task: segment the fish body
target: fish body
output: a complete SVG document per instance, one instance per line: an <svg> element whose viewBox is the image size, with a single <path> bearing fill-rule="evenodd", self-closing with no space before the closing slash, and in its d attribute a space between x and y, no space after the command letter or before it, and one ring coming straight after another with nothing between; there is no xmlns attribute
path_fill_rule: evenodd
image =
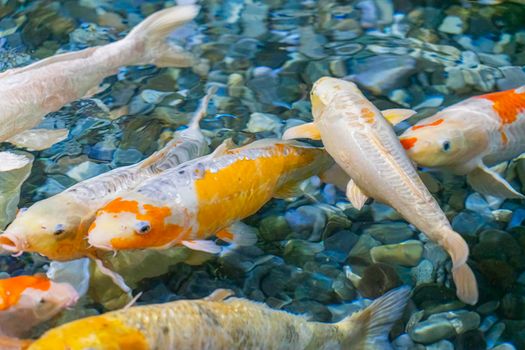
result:
<svg viewBox="0 0 525 350"><path fill-rule="evenodd" d="M189 5L170 8L153 14L136 27L122 40L103 46L53 56L25 67L12 69L0 74L0 141L6 141L12 137L38 125L45 115L59 109L64 105L87 95L101 83L104 78L117 73L119 67L131 65L154 64L161 66L178 66L183 67L191 65L193 58L179 47L168 45L165 41L168 34L177 27L194 18L199 10L196 6Z"/></svg>
<svg viewBox="0 0 525 350"><path fill-rule="evenodd" d="M266 139L257 141L239 148L229 149L224 144L212 154L186 163L165 172L146 181L134 190L120 196L99 210L96 218L89 232L89 243L101 249L116 250L154 248L163 249L181 243L193 249L206 238L220 231L226 239L234 239L237 230L243 231L242 224L237 224L238 221L253 214L273 197L289 197L295 195L299 183L327 169L334 163L324 150L299 143L287 141ZM228 230L222 230L234 225Z"/></svg>
<svg viewBox="0 0 525 350"><path fill-rule="evenodd" d="M19 276L0 280L0 336L13 337L26 337L33 327L51 318L66 308L75 304L78 298L78 294L73 287L66 283L56 283L42 276Z"/></svg>
<svg viewBox="0 0 525 350"><path fill-rule="evenodd" d="M334 324L326 324L308 321L305 317L271 309L265 305L244 299L236 298L221 300L212 296L204 300L183 300L164 304L135 307L73 322L49 331L28 348L33 350L42 349L96 350L113 349L134 349L138 350L155 349L285 349L349 349L357 350L370 349L389 349L388 333L392 325L401 315L406 304L409 293L409 288L400 288L386 294L372 303L369 307Z"/></svg>
<svg viewBox="0 0 525 350"><path fill-rule="evenodd" d="M89 227L94 219L97 210L123 192L134 188L147 179L161 172L194 158L204 155L209 152L208 143L199 128L199 121L205 115L209 100L215 90L211 89L205 97L188 128L177 132L167 145L160 150L144 160L136 164L115 169L79 183L56 195L38 202L25 210L21 210L15 219L0 237L0 247L11 252L35 252L46 256L51 259L60 261L71 260L88 256L98 256L97 250L89 247L86 237Z"/></svg>
<svg viewBox="0 0 525 350"><path fill-rule="evenodd" d="M522 194L513 189L509 183L487 167L513 158L525 152L525 87L472 97L444 109L433 116L424 119L405 131L400 137L400 141L411 158L420 166L445 170L461 175L467 175L470 184L478 191L485 194L506 198L525 198Z"/></svg>
<svg viewBox="0 0 525 350"><path fill-rule="evenodd" d="M466 262L468 255L468 246L460 235L453 231L447 218L418 175L415 168L407 156L392 127L377 108L366 99L354 83L338 79L325 77L318 80L314 85L311 92L312 110L315 126L319 132L326 150L352 179L348 184L346 193L348 198L357 208L361 208L367 198L371 197L394 208L407 220L427 235L431 239L444 247L453 260L453 274L459 298L467 303L476 304L478 295L476 281Z"/></svg>

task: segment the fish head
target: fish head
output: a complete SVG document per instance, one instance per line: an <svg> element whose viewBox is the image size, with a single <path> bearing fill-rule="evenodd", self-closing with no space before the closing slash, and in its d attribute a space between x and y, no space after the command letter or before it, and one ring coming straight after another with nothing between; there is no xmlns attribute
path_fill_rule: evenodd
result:
<svg viewBox="0 0 525 350"><path fill-rule="evenodd" d="M186 224L180 222L186 220L183 212L174 212L173 208L135 192L119 197L108 203L98 211L94 221L89 229L88 236L89 244L97 248L105 250L124 250L154 248L164 248L170 246L182 232Z"/></svg>
<svg viewBox="0 0 525 350"><path fill-rule="evenodd" d="M53 282L46 277L37 275L35 276L20 276L9 278L4 280L0 280L0 311L2 318L7 317L18 323L18 329L32 326L50 319L64 309L73 305L77 302L79 296L75 289L69 284Z"/></svg>
<svg viewBox="0 0 525 350"><path fill-rule="evenodd" d="M467 163L476 158L485 150L488 145L488 136L481 123L472 123L472 117L469 118L469 111L461 109L446 109L433 116L422 120L404 132L399 138L401 143L409 156L419 165L424 167L451 168Z"/></svg>
<svg viewBox="0 0 525 350"><path fill-rule="evenodd" d="M86 237L88 225L93 218L93 213L88 207L78 201L69 200L63 196L55 196L39 202L26 209L21 209L14 220L0 236L0 248L13 253L26 252L36 252L56 260L67 260L82 257L82 253L87 247Z"/></svg>
<svg viewBox="0 0 525 350"><path fill-rule="evenodd" d="M344 93L345 95L352 94L357 94L358 96L362 96L362 94L358 87L352 82L340 79L329 77L322 77L315 82L312 88L310 95L312 106L312 113L315 120L320 119L327 107L331 105L340 93Z"/></svg>

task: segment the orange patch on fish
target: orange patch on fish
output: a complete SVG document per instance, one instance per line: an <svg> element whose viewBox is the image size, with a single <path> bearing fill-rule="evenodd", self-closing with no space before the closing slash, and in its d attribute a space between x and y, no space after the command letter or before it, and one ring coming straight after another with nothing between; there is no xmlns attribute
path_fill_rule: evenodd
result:
<svg viewBox="0 0 525 350"><path fill-rule="evenodd" d="M135 213L139 211L138 202L136 201L123 200L121 197L117 197L117 198L110 202L102 209L100 210L109 213L115 213L130 212Z"/></svg>
<svg viewBox="0 0 525 350"><path fill-rule="evenodd" d="M224 229L216 233L216 237L219 238L224 241L228 242L232 242L234 238L234 234Z"/></svg>
<svg viewBox="0 0 525 350"><path fill-rule="evenodd" d="M373 124L375 120L375 116L374 112L367 108L363 108L361 111L361 115L365 121L366 122L369 124Z"/></svg>
<svg viewBox="0 0 525 350"><path fill-rule="evenodd" d="M49 290L51 284L50 280L44 277L36 276L20 276L1 280L0 281L0 311L5 310L17 304L20 299L23 292L29 288L45 291Z"/></svg>
<svg viewBox="0 0 525 350"><path fill-rule="evenodd" d="M205 238L233 222L253 214L275 195L276 191L287 184L282 181L286 178L286 174L295 169L307 166L313 162L322 154L322 150L301 149L283 144L277 144L270 149L269 147L266 155L255 158L240 157L225 167L216 171L206 170L203 176L194 182L198 203L197 221L199 225L198 237ZM237 149L227 152L233 155L242 152Z"/></svg>
<svg viewBox="0 0 525 350"><path fill-rule="evenodd" d="M514 90L507 90L509 91L497 92L479 96L477 97L488 100L493 103L493 108L501 119L502 124L508 124L512 123L517 120L519 114L525 111L525 93L518 93Z"/></svg>
<svg viewBox="0 0 525 350"><path fill-rule="evenodd" d="M428 124L419 125L415 125L410 129L415 130L420 129L426 127L430 127L440 125L445 120L441 119L439 119L433 122Z"/></svg>
<svg viewBox="0 0 525 350"><path fill-rule="evenodd" d="M139 210L138 202L136 206L130 206L127 212L134 214L137 220L144 221L150 225L151 229L148 233L140 234L135 233L130 237L117 237L110 240L111 244L114 249L138 249L152 247L161 247L175 240L184 228L177 225L166 223L166 219L172 214L171 209L167 207L159 207L148 204L143 205L143 211ZM111 208L115 206L114 201L126 202L118 198L107 205ZM105 211L110 212L103 208L101 212Z"/></svg>
<svg viewBox="0 0 525 350"><path fill-rule="evenodd" d="M413 138L404 138L400 139L400 142L405 150L408 150L412 148L416 143L418 139L415 137L411 137Z"/></svg>

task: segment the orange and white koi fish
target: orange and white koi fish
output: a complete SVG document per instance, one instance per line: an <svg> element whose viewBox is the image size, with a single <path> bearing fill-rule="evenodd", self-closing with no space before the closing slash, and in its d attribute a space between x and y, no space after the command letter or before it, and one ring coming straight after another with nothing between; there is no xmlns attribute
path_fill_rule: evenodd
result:
<svg viewBox="0 0 525 350"><path fill-rule="evenodd" d="M394 322L401 317L411 290L405 286L391 291L376 300L365 309L347 317L337 323L329 324L317 322L310 322L304 317L272 309L264 304L240 298L227 298L232 293L224 290L217 290L207 298L199 300L182 300L164 304L134 307L72 322L48 331L30 346L29 350L58 349L80 350L131 349L141 350L156 349L213 349L217 350L236 349L347 349L358 350L390 348L388 334Z"/></svg>
<svg viewBox="0 0 525 350"><path fill-rule="evenodd" d="M215 233L221 239L244 245L253 244L255 236L248 226L241 224L240 220L253 214L273 197L285 198L297 195L299 184L310 177L327 170L334 162L324 150L296 142L266 139L257 141L242 147L231 149L224 143L210 155L191 161L169 170L144 182L133 191L123 194L100 209L89 231L89 243L98 248L112 250L155 248L162 249L181 244L193 249L217 253L221 250L212 240L204 240Z"/></svg>
<svg viewBox="0 0 525 350"><path fill-rule="evenodd" d="M351 203L360 210L369 196L396 209L403 217L436 242L443 246L452 258L453 265L452 272L457 289L457 295L463 301L470 304L476 304L478 297L477 283L471 270L466 263L469 252L468 246L461 236L453 231L447 218L418 175L415 168L402 147L392 127L374 105L366 99L354 83L335 78L323 77L314 84L311 94L314 123L311 127L317 130L328 152L352 179L348 184L346 194Z"/></svg>
<svg viewBox="0 0 525 350"><path fill-rule="evenodd" d="M0 142L7 141L16 136L15 144L23 145L23 133L39 124L44 116L75 100L91 94L106 77L117 73L119 67L133 65L154 64L160 67L172 66L185 67L192 65L193 57L178 46L167 44L166 38L175 28L193 19L198 14L198 7L191 5L168 8L153 14L133 29L124 39L104 46L94 47L79 51L56 55L25 67L12 69L0 74Z"/></svg>
<svg viewBox="0 0 525 350"><path fill-rule="evenodd" d="M217 89L211 88L201 102L201 106L194 116L192 121L187 129L176 132L173 138L164 148L137 164L118 168L81 182L56 195L36 203L27 209L21 210L15 219L0 236L0 248L12 253L29 252L39 253L51 259L60 261L77 259L83 257L97 257L97 250L88 246L87 239L87 231L95 217L96 211L101 207L121 193L136 187L143 181L166 170L194 158L205 155L209 152L208 144L199 127L199 121L205 115L210 98Z"/></svg>
<svg viewBox="0 0 525 350"><path fill-rule="evenodd" d="M26 337L33 327L53 317L66 308L75 304L78 298L76 290L70 285L66 283L56 283L43 276L19 276L0 280L0 336L13 337Z"/></svg>
<svg viewBox="0 0 525 350"><path fill-rule="evenodd" d="M405 131L400 137L400 141L411 158L419 165L425 167L444 169L459 175L467 175L468 182L478 192L503 198L525 198L525 196L517 191L505 180L498 174L487 167L516 157L525 151L525 86L521 88L472 97L446 108L435 115L424 119Z"/></svg>

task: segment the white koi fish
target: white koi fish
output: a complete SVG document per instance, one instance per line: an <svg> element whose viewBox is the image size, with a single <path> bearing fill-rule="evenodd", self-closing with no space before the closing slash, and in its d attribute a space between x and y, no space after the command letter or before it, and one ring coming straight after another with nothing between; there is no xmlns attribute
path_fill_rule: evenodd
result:
<svg viewBox="0 0 525 350"><path fill-rule="evenodd" d="M446 108L435 115L424 119L405 131L400 137L400 141L408 154L419 166L447 170L459 175L467 175L468 181L475 190L481 193L502 198L525 198L525 196L517 191L504 179L498 174L487 167L512 159L525 152L525 86L520 88L472 97Z"/></svg>
<svg viewBox="0 0 525 350"><path fill-rule="evenodd" d="M53 56L24 67L13 69L0 73L0 142L8 141L13 138L12 142L20 146L24 146L24 140L28 143L28 147L35 148L35 143L31 136L35 131L27 131L38 125L45 115L59 109L68 103L93 93L105 77L116 74L120 67L133 65L154 64L160 67L174 66L179 67L186 67L191 65L193 61L192 56L181 48L167 43L166 38L175 28L193 19L198 14L198 7L190 5L169 8L153 14L137 26L122 40L106 45ZM63 139L65 134L55 130L57 140ZM23 133L29 133L26 138Z"/></svg>
<svg viewBox="0 0 525 350"><path fill-rule="evenodd" d="M407 220L444 248L450 255L453 263L452 274L456 284L458 298L469 304L476 304L478 297L477 283L471 270L466 263L469 252L468 246L461 236L453 231L447 218L418 175L415 168L405 152L391 126L376 107L366 99L354 83L335 78L323 77L314 84L311 94L314 122L310 127L310 135L317 133L323 141L327 151L352 179L348 184L346 194L351 203L360 210L369 196L394 208ZM298 132L291 130L288 134L299 136Z"/></svg>
<svg viewBox="0 0 525 350"><path fill-rule="evenodd" d="M186 163L151 178L132 191L124 193L100 209L89 231L89 243L100 249L113 250L143 249L150 248L163 249L182 244L192 249L220 253L220 247L206 237L214 235L226 241L243 245L255 244L256 238L252 229L239 221L253 214L273 197L285 198L297 195L299 184L310 177L326 170L335 163L324 150L296 142L265 139L232 150L224 143L211 154Z"/></svg>

